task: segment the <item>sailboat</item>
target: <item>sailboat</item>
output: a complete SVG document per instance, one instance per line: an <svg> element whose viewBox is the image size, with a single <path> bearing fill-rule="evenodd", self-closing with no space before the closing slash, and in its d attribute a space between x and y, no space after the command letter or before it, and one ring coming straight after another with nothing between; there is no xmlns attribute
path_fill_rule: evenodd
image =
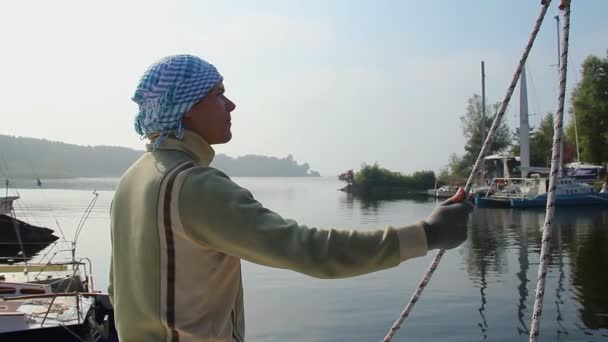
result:
<svg viewBox="0 0 608 342"><path fill-rule="evenodd" d="M531 167L529 159L529 132L527 98L525 69L523 69L520 80L520 164L521 178L504 177L500 178L493 178L489 187L487 196L478 196L475 200L476 205L480 207L515 207L519 208L536 207L545 207L549 188L549 178L539 176L548 173L548 168ZM593 205L608 206L608 193L598 191L592 186L573 177L559 177L556 184L556 206L583 206Z"/></svg>
<svg viewBox="0 0 608 342"><path fill-rule="evenodd" d="M11 263L17 261L24 261L28 258L36 254L58 239L50 228L36 226L20 220L12 216L13 210L13 202L19 199L19 196L6 196L0 198L0 264Z"/></svg>
<svg viewBox="0 0 608 342"><path fill-rule="evenodd" d="M0 341L22 340L51 341L105 341L109 334L115 336L115 330L108 328L113 326L113 310L107 294L95 291L92 275L91 261L87 258L77 258L75 252L77 239L87 218L95 203L98 195L94 192L95 196L85 211L72 242L57 242L58 238L51 229L34 226L14 218L13 203L19 196L7 196L0 199L2 213L0 217L0 283ZM46 254L35 263L29 263L33 256L50 245ZM63 248L62 243L69 243L69 248Z"/></svg>

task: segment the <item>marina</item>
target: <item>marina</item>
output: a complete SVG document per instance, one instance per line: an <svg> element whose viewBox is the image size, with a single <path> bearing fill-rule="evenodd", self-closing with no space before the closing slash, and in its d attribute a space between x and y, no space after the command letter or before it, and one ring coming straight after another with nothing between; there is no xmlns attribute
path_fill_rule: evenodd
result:
<svg viewBox="0 0 608 342"><path fill-rule="evenodd" d="M549 179L541 177L533 177L531 178L497 178L493 179L487 193L487 196L480 196L475 198L475 202L478 207L498 207L531 208L546 207L549 181ZM595 187L573 178L559 178L557 182L556 191L556 206L560 207L565 206L608 206L608 193L598 191Z"/></svg>
<svg viewBox="0 0 608 342"><path fill-rule="evenodd" d="M427 290L397 340L424 341L443 339L454 341L526 341L531 316L544 215L543 210L525 210L514 208L477 208L472 215L468 241L457 249L446 254ZM255 342L296 341L308 342L375 341L385 332L386 324L401 310L433 255L429 255L398 267L361 277L331 281L312 278L286 270L268 268L243 261L244 290L247 296L247 340ZM543 341L603 341L608 339L608 295L604 291L608 286L608 279L602 270L608 267L605 247L608 242L608 212L604 206L589 207L564 207L557 211L547 283L545 311L542 324ZM382 200L361 199L335 189L341 184L333 177L314 178L235 178L237 183L250 189L253 195L267 207L299 222L306 222L313 227L351 228L363 232L381 227L404 225L430 213L436 204L435 200L425 198ZM45 190L45 196L36 196L38 189L19 189L22 197L28 199L28 212L36 216L41 225L51 226L55 217L64 223L64 233L71 237L90 196L87 182L82 180L80 190L75 183L70 189ZM105 292L108 284L109 264L109 210L113 191L99 191L99 200L88 220L86 233L79 238L79 248L87 253L94 266L94 288ZM17 216L23 216L24 208L17 206ZM289 306L284 305L286 297L293 298ZM106 183L110 187L117 181L108 179Z"/></svg>

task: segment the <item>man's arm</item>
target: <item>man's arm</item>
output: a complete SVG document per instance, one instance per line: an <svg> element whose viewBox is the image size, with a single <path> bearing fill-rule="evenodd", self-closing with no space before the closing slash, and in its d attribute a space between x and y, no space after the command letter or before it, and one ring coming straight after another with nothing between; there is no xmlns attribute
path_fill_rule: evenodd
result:
<svg viewBox="0 0 608 342"><path fill-rule="evenodd" d="M310 228L286 219L264 207L254 199L250 192L234 183L222 172L212 168L194 168L186 178L181 188L178 205L180 218L184 230L190 238L210 248L256 263L273 267L288 269L320 278L339 278L359 275L397 266L402 260L425 255L427 251L426 238L422 223L396 229L390 228L372 231L343 230Z"/></svg>

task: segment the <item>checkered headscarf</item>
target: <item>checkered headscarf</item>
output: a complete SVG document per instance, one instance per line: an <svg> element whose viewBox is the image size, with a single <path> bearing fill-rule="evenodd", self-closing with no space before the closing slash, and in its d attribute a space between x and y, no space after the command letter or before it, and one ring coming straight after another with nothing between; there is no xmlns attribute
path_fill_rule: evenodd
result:
<svg viewBox="0 0 608 342"><path fill-rule="evenodd" d="M183 135L183 128L181 122L183 115L187 112L217 84L224 79L215 67L198 57L184 54L165 57L148 68L140 80L132 100L139 105L139 111L135 119L135 130L142 138L154 133L160 133L162 139L171 133L180 139Z"/></svg>

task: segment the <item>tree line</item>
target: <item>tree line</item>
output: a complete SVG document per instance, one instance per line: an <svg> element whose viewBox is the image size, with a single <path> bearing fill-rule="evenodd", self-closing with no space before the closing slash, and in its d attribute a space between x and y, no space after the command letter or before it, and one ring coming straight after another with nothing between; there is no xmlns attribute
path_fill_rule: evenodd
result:
<svg viewBox="0 0 608 342"><path fill-rule="evenodd" d="M370 165L364 163L359 171L349 170L339 175L338 179L348 184L342 190L355 194L384 196L389 195L404 195L418 193L426 193L426 190L435 187L435 175L433 171L418 171L411 174L403 174L398 172L394 172L380 166L376 163Z"/></svg>
<svg viewBox="0 0 608 342"><path fill-rule="evenodd" d="M608 51L606 57L602 58L592 55L588 56L583 63L581 71L582 77L572 91L569 111L570 117L565 129L563 163L577 161L599 165L605 165L608 161ZM439 177L442 182L448 183L456 179L461 181L467 178L480 151L483 143L482 138L482 119L487 130L490 126L501 102L491 104L486 106L486 112L491 114L484 117L482 113L481 97L475 93L468 101L466 112L461 118L463 134L466 139L465 151L463 155L454 154L450 156L447 167L440 171ZM550 167L554 127L554 113L547 113L540 121L537 127L531 127L529 142L531 166ZM520 150L518 130L510 132L505 122L501 122L487 155L499 153L514 155L519 155ZM580 159L577 155L577 139L580 153Z"/></svg>
<svg viewBox="0 0 608 342"><path fill-rule="evenodd" d="M435 183L435 173L431 171L418 171L411 175L407 175L385 169L376 164L370 165L363 164L359 171L349 170L339 175L338 179L348 184L343 190L351 192L358 190L365 192L374 189L402 188L408 191L418 191L439 185L464 183L471 171L483 144L484 131L489 130L501 103L487 104L484 113L481 96L475 93L468 101L465 114L460 117L462 130L466 141L463 155L451 154L448 164L437 176L438 183ZM582 66L582 79L575 87L571 94L570 120L566 126L564 140L564 163L576 161L604 166L608 161L608 53L603 59L593 55L588 56ZM531 127L529 140L530 156L530 165L538 167L550 167L554 126L554 113L547 113L540 121L537 127ZM519 155L520 149L518 129L511 133L505 122L501 122L486 155L498 154ZM580 157L577 156L577 139Z"/></svg>
<svg viewBox="0 0 608 342"><path fill-rule="evenodd" d="M131 164L143 155L144 151L112 146L82 146L40 139L0 135L0 177L7 179L48 179L86 177L118 177L124 173ZM231 176L274 177L316 177L320 176L318 172L311 169L307 163L299 164L291 154L283 158L272 157L257 155L249 155L233 158L224 154L217 154L211 166L218 168Z"/></svg>

